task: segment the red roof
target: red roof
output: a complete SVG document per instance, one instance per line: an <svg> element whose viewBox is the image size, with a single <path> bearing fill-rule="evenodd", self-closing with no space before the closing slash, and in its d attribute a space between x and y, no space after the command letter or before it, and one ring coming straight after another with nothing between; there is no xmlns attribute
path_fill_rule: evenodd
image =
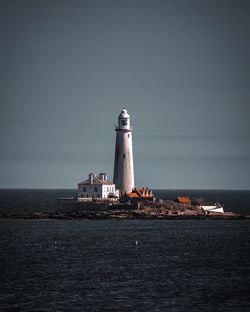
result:
<svg viewBox="0 0 250 312"><path fill-rule="evenodd" d="M128 197L133 198L142 198L140 197L147 198L152 198L153 196L153 195L152 191L147 188L136 188L131 192L126 194Z"/></svg>
<svg viewBox="0 0 250 312"><path fill-rule="evenodd" d="M190 204L191 203L191 199L190 201L189 197L178 197L178 202L181 203L186 203Z"/></svg>

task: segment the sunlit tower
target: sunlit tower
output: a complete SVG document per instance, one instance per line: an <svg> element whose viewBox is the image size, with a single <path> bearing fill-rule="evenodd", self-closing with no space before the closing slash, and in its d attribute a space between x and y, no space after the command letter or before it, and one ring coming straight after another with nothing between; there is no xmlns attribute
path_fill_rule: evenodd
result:
<svg viewBox="0 0 250 312"><path fill-rule="evenodd" d="M134 172L133 161L132 138L132 128L130 125L130 117L126 109L122 109L121 113L119 114L118 121L118 126L115 127L116 135L115 157L114 162L114 170L113 181L116 186L122 193L127 192L127 193L131 192L134 187Z"/></svg>

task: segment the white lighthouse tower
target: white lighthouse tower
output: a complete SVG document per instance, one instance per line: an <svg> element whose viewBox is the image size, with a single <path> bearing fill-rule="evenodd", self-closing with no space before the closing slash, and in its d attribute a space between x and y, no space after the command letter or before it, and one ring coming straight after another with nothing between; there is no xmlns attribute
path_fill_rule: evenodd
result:
<svg viewBox="0 0 250 312"><path fill-rule="evenodd" d="M132 128L130 125L130 117L126 109L122 109L121 113L119 114L118 121L118 126L115 127L116 135L115 157L114 164L114 169L113 182L116 186L121 192L121 193L125 192L130 193L134 187L134 171L133 162L132 139Z"/></svg>

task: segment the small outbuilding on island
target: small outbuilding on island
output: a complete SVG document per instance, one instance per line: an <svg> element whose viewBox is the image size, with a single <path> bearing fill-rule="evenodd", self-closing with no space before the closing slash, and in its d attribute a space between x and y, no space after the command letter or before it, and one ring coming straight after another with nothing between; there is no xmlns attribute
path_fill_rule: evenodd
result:
<svg viewBox="0 0 250 312"><path fill-rule="evenodd" d="M186 209L191 207L191 201L189 197L182 197L178 196L176 200L177 203L179 203L180 208Z"/></svg>
<svg viewBox="0 0 250 312"><path fill-rule="evenodd" d="M154 201L155 198L153 192L147 188L135 188L129 193L124 192L120 198L120 202L127 202L136 203L142 201L148 200L149 201Z"/></svg>

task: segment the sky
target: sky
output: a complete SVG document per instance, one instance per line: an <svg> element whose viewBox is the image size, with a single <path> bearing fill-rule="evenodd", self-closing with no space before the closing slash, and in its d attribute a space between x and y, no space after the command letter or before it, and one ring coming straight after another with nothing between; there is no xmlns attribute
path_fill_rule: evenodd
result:
<svg viewBox="0 0 250 312"><path fill-rule="evenodd" d="M0 188L76 188L79 181L85 180L90 172L98 173L104 171L112 180L115 142L114 126L117 122L118 115L124 106L128 111L133 125L133 142L135 177L135 186L165 189L250 189L250 15L250 2L242 0L142 0L88 0L47 0L0 0L0 11Z"/></svg>

